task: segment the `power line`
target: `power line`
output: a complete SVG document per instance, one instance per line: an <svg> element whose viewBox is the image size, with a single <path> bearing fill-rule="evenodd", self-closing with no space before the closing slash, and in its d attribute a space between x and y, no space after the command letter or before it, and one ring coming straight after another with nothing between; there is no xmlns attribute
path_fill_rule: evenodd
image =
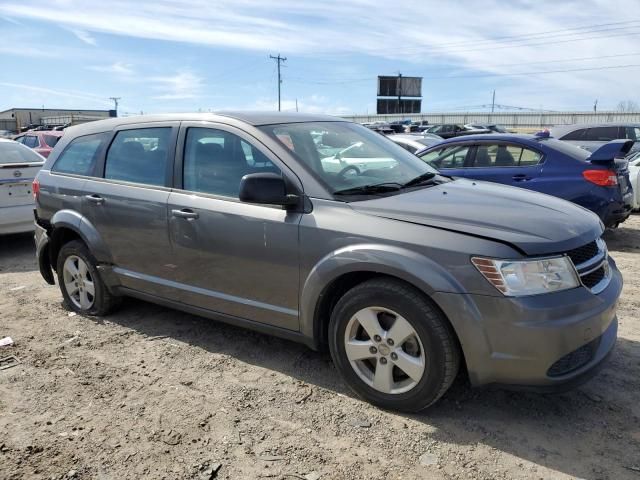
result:
<svg viewBox="0 0 640 480"><path fill-rule="evenodd" d="M281 63L285 62L288 59L285 57L281 57L279 53L276 57L270 55L270 58L275 60L277 62L278 82L278 111L281 111L281 82L282 84L281 75Z"/></svg>
<svg viewBox="0 0 640 480"><path fill-rule="evenodd" d="M501 77L531 75L533 76L557 73L563 73L587 71L594 71L614 69L635 68L640 66L640 64L629 64L625 65L619 65L596 67L550 70L507 73L489 73L461 75L429 76L422 77L428 80L442 79L463 78ZM307 80L302 78L292 77L291 80L297 83L303 83L324 85L345 84L358 83L368 81L375 81L374 77L337 81L321 81Z"/></svg>
<svg viewBox="0 0 640 480"><path fill-rule="evenodd" d="M615 22L578 27L567 28L563 29L546 31L520 35L514 35L465 41L445 43L432 45L432 47L438 48L443 47L454 47L468 45L476 45L479 43L489 43L500 42L507 40L512 42L539 37L549 38L550 37L567 36L591 33L596 33L602 31L610 31L633 28L637 28L637 25L633 25L625 27L603 28L599 27L609 27L614 25L618 25L639 24L640 20L630 20L632 21ZM576 31L578 30L587 30L585 31ZM576 33L568 33L572 31Z"/></svg>

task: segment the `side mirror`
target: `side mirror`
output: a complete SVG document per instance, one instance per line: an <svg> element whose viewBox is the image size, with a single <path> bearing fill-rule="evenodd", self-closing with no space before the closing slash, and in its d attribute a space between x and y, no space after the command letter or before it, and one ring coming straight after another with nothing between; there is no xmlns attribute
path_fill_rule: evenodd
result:
<svg viewBox="0 0 640 480"><path fill-rule="evenodd" d="M281 175L269 172L259 173L248 174L242 177L240 184L239 198L242 202L274 205L289 206L297 204L299 200L298 195L287 194L285 182Z"/></svg>

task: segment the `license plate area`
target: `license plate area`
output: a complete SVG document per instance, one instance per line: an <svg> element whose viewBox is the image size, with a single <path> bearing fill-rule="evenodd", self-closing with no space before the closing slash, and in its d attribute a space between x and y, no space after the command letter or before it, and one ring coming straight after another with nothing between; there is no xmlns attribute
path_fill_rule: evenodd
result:
<svg viewBox="0 0 640 480"><path fill-rule="evenodd" d="M31 190L32 188L31 183L23 182L17 183L9 183L4 185L4 195L9 198L18 198L29 197L31 194Z"/></svg>

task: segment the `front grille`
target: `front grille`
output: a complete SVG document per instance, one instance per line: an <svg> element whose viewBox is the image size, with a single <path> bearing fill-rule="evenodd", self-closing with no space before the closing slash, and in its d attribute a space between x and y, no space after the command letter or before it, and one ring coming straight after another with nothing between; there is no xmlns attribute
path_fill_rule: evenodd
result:
<svg viewBox="0 0 640 480"><path fill-rule="evenodd" d="M582 346L561 358L552 365L547 372L548 377L555 377L565 375L580 368L590 362L593 358L598 348L601 338L599 337Z"/></svg>
<svg viewBox="0 0 640 480"><path fill-rule="evenodd" d="M594 257L599 253L599 249L596 240L581 247L576 248L565 253L570 257L574 264L577 266L589 260Z"/></svg>
<svg viewBox="0 0 640 480"><path fill-rule="evenodd" d="M592 288L605 278L606 272L604 267L601 267L596 270L588 274L581 277L582 283L588 288Z"/></svg>
<svg viewBox="0 0 640 480"><path fill-rule="evenodd" d="M603 281L609 277L609 272L606 245L601 241L594 241L569 251L565 253L572 261L577 270L580 280L583 285L594 293L600 293L606 286L608 282Z"/></svg>

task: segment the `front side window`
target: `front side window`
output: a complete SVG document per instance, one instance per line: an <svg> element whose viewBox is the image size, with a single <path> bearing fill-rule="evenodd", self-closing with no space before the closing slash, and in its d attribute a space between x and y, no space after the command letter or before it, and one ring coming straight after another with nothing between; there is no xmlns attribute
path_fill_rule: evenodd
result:
<svg viewBox="0 0 640 480"><path fill-rule="evenodd" d="M383 184L399 188L405 183L429 171L435 175L437 171L398 145L382 136L360 125L347 122L306 122L263 126L261 130L290 150L301 165L312 172L333 193L354 188L367 187Z"/></svg>
<svg viewBox="0 0 640 480"><path fill-rule="evenodd" d="M421 159L434 167L438 169L463 168L464 167L466 158L470 148L469 146L453 146L433 151L421 156Z"/></svg>
<svg viewBox="0 0 640 480"><path fill-rule="evenodd" d="M638 127L625 127L626 134L626 138L631 140L636 141L640 140L640 128Z"/></svg>
<svg viewBox="0 0 640 480"><path fill-rule="evenodd" d="M51 169L53 172L66 173L81 175L92 175L95 162L101 147L108 137L108 133L103 133L79 137L71 141L56 161Z"/></svg>
<svg viewBox="0 0 640 480"><path fill-rule="evenodd" d="M118 131L110 147L106 157L104 178L158 186L165 186L169 147L172 129L168 127L159 127L155 128L144 128Z"/></svg>
<svg viewBox="0 0 640 480"><path fill-rule="evenodd" d="M213 194L227 197L238 198L241 179L246 174L262 172L282 173L259 149L232 133L216 129L194 127L187 130L184 153L183 174L183 188L190 191Z"/></svg>

